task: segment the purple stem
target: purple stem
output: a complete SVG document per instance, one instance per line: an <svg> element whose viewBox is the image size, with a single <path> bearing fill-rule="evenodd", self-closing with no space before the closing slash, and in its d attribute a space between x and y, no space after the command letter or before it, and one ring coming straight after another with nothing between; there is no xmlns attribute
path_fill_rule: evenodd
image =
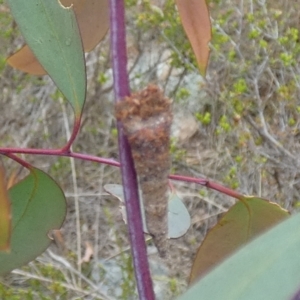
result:
<svg viewBox="0 0 300 300"><path fill-rule="evenodd" d="M290 299L292 300L300 300L300 290L298 290L296 294Z"/></svg>
<svg viewBox="0 0 300 300"><path fill-rule="evenodd" d="M122 124L118 121L118 133L119 153L121 165L121 170L123 185L126 210L127 214L130 240L137 287L140 299L155 300L152 284L147 256L147 251L142 227L143 229L139 200L137 179L130 147L122 129ZM115 100L115 104L130 94L127 69L126 37L125 30L124 4L123 0L110 0L110 27L111 49L111 56L113 68Z"/></svg>

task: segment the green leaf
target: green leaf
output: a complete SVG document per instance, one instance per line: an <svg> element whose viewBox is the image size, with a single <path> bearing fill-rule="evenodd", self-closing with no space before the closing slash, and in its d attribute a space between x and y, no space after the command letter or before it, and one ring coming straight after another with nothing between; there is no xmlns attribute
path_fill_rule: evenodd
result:
<svg viewBox="0 0 300 300"><path fill-rule="evenodd" d="M244 196L243 198L230 208L213 228L209 231L199 249L194 262L191 273L190 281L193 282L201 277L211 269L239 248L263 232L289 216L289 213L278 205L270 202L264 199L247 196L249 197Z"/></svg>
<svg viewBox="0 0 300 300"><path fill-rule="evenodd" d="M9 196L11 200L12 212L12 227L11 246L10 253L0 253L0 275L4 275L12 270L25 264L32 260L42 253L49 245L51 241L48 236L51 230L60 228L64 220L66 212L66 203L64 195L61 189L54 180L45 173L33 167L30 174L21 181L12 187L9 191Z"/></svg>
<svg viewBox="0 0 300 300"><path fill-rule="evenodd" d="M170 196L168 204L168 234L169 238L178 238L182 236L186 233L190 226L191 222L191 218L189 213L186 207L182 201L174 191L173 192Z"/></svg>
<svg viewBox="0 0 300 300"><path fill-rule="evenodd" d="M86 79L84 55L80 36L74 12L72 8L66 8L61 5L58 0L26 0L26 6L23 0L7 0L13 15L27 43L41 64L74 108L76 116L80 114L84 103L86 91Z"/></svg>
<svg viewBox="0 0 300 300"><path fill-rule="evenodd" d="M180 300L216 299L244 300L276 300L291 299L299 288L300 284L300 257L299 253L300 245L300 213L289 218L247 245L216 268L193 286L184 294L177 299Z"/></svg>

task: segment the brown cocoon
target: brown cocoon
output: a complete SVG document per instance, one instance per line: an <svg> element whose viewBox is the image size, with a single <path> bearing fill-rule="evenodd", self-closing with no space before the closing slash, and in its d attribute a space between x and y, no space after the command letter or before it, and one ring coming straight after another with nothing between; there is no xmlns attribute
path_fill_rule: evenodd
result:
<svg viewBox="0 0 300 300"><path fill-rule="evenodd" d="M168 197L168 177L171 165L169 152L170 140L170 130L172 119L171 100L165 97L156 85L150 85L144 90L127 97L116 105L116 118L121 121L131 147L134 163L143 197L147 227L149 232L153 237L154 242L161 256L165 256L167 251Z"/></svg>

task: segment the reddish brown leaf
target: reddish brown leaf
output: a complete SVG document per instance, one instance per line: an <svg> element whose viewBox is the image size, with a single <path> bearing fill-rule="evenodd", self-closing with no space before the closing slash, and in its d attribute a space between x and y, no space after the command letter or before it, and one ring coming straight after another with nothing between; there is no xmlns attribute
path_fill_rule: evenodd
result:
<svg viewBox="0 0 300 300"><path fill-rule="evenodd" d="M97 44L103 39L108 29L109 25L108 0L61 0L60 3L66 7L73 5L82 38L83 46L86 53L94 49ZM33 75L44 75L46 72L35 57L30 48L26 45L8 58L7 62L13 67Z"/></svg>
<svg viewBox="0 0 300 300"><path fill-rule="evenodd" d="M211 26L209 14L206 2L205 0L176 0L176 4L179 12L182 24L195 54L196 58L201 74L205 75L207 65L209 56L209 49L208 44L211 39Z"/></svg>
<svg viewBox="0 0 300 300"><path fill-rule="evenodd" d="M31 50L27 45L23 46L23 47L13 54L7 59L7 63L11 66L24 72L26 72L33 75L45 75L46 71L44 69L38 61Z"/></svg>
<svg viewBox="0 0 300 300"><path fill-rule="evenodd" d="M216 226L212 228L205 238L197 253L192 269L190 277L190 281L191 283L197 280L210 270L243 245L251 240L256 236L260 234L280 221L288 217L289 213L276 204L260 198L250 197L245 196L231 208L228 211L220 220Z"/></svg>
<svg viewBox="0 0 300 300"><path fill-rule="evenodd" d="M11 215L10 202L9 197L7 191L7 186L5 181L5 177L3 168L0 168L0 251L9 251L10 247L11 227Z"/></svg>
<svg viewBox="0 0 300 300"><path fill-rule="evenodd" d="M61 0L60 2L67 7L73 4L75 13L82 37L83 45L85 52L88 52L94 49L99 42L103 39L109 27L109 21L108 0Z"/></svg>
<svg viewBox="0 0 300 300"><path fill-rule="evenodd" d="M59 249L65 254L67 254L67 248L65 244L65 242L61 229L57 229L59 230L52 230L52 235L51 239L55 239L54 240Z"/></svg>

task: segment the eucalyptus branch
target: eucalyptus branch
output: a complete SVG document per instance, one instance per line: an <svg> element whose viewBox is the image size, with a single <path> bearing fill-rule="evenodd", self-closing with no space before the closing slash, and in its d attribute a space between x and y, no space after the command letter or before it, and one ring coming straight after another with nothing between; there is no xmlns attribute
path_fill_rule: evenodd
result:
<svg viewBox="0 0 300 300"><path fill-rule="evenodd" d="M121 169L125 202L131 246L135 274L139 296L140 299L155 299L147 256L146 245L142 228L143 228L139 201L138 184L130 147L126 137L123 132L122 125L119 121L117 124L118 131L119 153L121 164ZM127 69L127 57L125 35L124 4L123 0L110 0L110 26L111 48L111 55L113 67L115 103L122 101L122 99L130 94Z"/></svg>
<svg viewBox="0 0 300 300"><path fill-rule="evenodd" d="M59 149L48 149L12 148L0 148L0 153L9 157L19 162L18 157L13 154L27 154L42 155L59 156L70 157L87 161L95 162L108 165L117 167L121 167L121 163L113 159L100 157L88 154L66 151L65 152ZM206 187L210 189L213 189L234 198L239 199L243 195L238 192L206 178L198 177L185 176L174 174L170 174L168 179L185 182L196 183ZM21 162L25 163L24 161Z"/></svg>

